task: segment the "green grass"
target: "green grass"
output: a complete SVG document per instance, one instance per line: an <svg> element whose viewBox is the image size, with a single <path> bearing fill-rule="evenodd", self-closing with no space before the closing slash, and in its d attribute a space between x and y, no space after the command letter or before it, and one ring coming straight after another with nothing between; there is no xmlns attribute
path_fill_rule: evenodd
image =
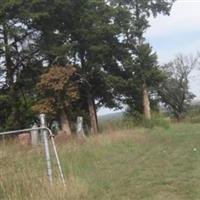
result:
<svg viewBox="0 0 200 200"><path fill-rule="evenodd" d="M171 121L169 117L155 113L152 118L151 120L147 120L141 117L137 118L135 118L132 116L126 116L118 115L116 116L121 116L121 119L120 117L118 118L113 116L113 119L106 118L104 118L108 120L100 120L100 128L101 132L108 131L106 130L115 131L126 129L133 129L136 127L140 128L144 127L150 129L154 129L152 128L158 127L166 129L170 127L170 123ZM189 123L192 121L188 121Z"/></svg>
<svg viewBox="0 0 200 200"><path fill-rule="evenodd" d="M15 144L11 144L4 146L0 145L0 200L21 200L36 199L63 200L67 199L80 200L130 200L200 200L200 125L196 124L175 124L166 129L162 128L123 130L117 130L113 132L109 132L83 140L73 140L69 141L65 144L59 145L59 153L67 184L66 188L63 188L57 177L54 177L55 185L50 187L46 179L45 164L42 149L24 149ZM55 170L55 162L53 166Z"/></svg>

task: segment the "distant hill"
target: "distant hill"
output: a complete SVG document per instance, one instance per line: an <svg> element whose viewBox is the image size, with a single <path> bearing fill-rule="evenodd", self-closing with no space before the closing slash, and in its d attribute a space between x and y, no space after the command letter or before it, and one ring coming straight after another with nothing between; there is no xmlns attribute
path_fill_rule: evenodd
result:
<svg viewBox="0 0 200 200"><path fill-rule="evenodd" d="M191 103L191 105L198 105L196 106L200 105L200 99L193 99Z"/></svg>
<svg viewBox="0 0 200 200"><path fill-rule="evenodd" d="M111 121L121 119L123 118L124 112L116 112L118 113L113 113L100 116L98 116L98 118L100 122Z"/></svg>

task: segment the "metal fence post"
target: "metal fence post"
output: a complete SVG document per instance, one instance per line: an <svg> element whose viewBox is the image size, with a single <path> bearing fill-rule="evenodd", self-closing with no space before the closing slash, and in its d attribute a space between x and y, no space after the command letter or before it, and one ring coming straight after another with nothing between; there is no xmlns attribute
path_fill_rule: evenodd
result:
<svg viewBox="0 0 200 200"><path fill-rule="evenodd" d="M45 154L47 165L47 172L50 183L52 184L52 170L51 163L50 154L48 140L48 131L44 129L43 131L42 129L43 133L43 138L44 142ZM45 114L40 114L39 118L40 117L41 128L45 128L46 127L46 123Z"/></svg>
<svg viewBox="0 0 200 200"><path fill-rule="evenodd" d="M54 139L54 136L51 130L47 127L46 126L45 116L46 115L42 114L38 117L40 117L41 127L36 127L36 126L32 128L16 130L3 132L0 133L0 136L8 135L12 134L28 132L37 131L41 131L43 136L43 142L45 151L45 155L47 163L47 173L49 180L49 181L52 186L52 171L50 155L49 149L48 136L48 132L52 143L53 148L57 163L58 167L59 175L60 173L60 178L64 185L65 187L65 182L63 172L61 166L60 161L56 147Z"/></svg>
<svg viewBox="0 0 200 200"><path fill-rule="evenodd" d="M57 163L58 167L59 175L60 173L60 178L63 183L64 187L65 185L66 187L64 177L62 169L60 162L60 161L56 147L54 139L54 135L53 135L51 130L49 129L48 129L50 136L53 148Z"/></svg>

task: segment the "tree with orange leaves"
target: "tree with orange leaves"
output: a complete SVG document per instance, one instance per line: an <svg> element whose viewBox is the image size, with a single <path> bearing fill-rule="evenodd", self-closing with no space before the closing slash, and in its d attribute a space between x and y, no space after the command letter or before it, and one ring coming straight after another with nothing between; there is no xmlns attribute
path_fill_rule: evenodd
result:
<svg viewBox="0 0 200 200"><path fill-rule="evenodd" d="M50 68L48 72L43 74L40 78L40 82L37 85L37 87L41 97L42 97L36 104L33 108L33 110L41 113L41 112L55 116L58 116L60 121L61 129L67 133L67 134L71 134L71 131L69 122L67 114L67 111L70 106L72 102L76 101L79 97L78 92L76 81L73 80L76 69L73 65L69 65L63 66L55 65Z"/></svg>

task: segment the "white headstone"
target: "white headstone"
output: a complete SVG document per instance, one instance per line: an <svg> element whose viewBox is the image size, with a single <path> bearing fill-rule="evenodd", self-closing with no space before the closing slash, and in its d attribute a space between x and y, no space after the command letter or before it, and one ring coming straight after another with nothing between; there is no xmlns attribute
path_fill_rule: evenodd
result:
<svg viewBox="0 0 200 200"><path fill-rule="evenodd" d="M39 135L39 131L38 130L33 130L31 132L31 144L34 145L38 145ZM31 127L34 129L34 128L38 128L37 124L35 122L34 125Z"/></svg>
<svg viewBox="0 0 200 200"><path fill-rule="evenodd" d="M84 135L83 122L83 117L79 116L77 118L76 132L78 136L86 136Z"/></svg>

